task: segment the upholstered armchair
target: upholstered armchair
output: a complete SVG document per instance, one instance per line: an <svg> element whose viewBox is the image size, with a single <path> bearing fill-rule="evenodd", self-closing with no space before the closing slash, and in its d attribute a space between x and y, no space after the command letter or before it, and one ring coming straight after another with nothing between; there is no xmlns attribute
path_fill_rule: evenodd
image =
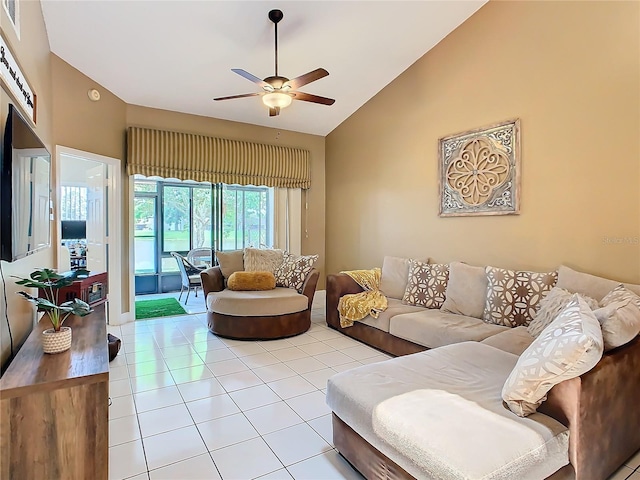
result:
<svg viewBox="0 0 640 480"><path fill-rule="evenodd" d="M301 334L309 329L311 318L311 308L319 276L318 270L312 269L307 275L300 291L293 288L281 287L259 291L239 291L226 288L225 279L219 266L215 266L204 271L200 275L206 300L208 325L211 332L220 336L236 339L271 339L287 337Z"/></svg>

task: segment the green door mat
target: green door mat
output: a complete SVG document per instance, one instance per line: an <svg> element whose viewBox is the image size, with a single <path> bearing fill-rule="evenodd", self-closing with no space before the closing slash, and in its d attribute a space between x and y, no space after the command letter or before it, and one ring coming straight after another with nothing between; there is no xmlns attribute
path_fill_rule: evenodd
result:
<svg viewBox="0 0 640 480"><path fill-rule="evenodd" d="M177 300L174 298L167 298L163 299L135 301L136 320L168 316L183 315L187 313Z"/></svg>

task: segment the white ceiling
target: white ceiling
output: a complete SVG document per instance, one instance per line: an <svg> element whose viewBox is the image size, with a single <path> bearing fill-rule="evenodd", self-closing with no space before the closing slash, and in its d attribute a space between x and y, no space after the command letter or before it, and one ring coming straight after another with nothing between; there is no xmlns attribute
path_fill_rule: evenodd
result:
<svg viewBox="0 0 640 480"><path fill-rule="evenodd" d="M403 1L165 1L64 1L42 0L42 7L51 49L54 53L115 94L127 103L320 135L326 135L481 7L487 0ZM266 14L275 7L285 12L279 27L279 73L291 79L320 67L329 70L329 76L300 88L305 92L337 99L332 107L296 100L277 117L268 117L268 111L259 97L213 102L214 97L261 91L260 87L232 72L231 68L241 68L261 78L274 75L274 29Z"/></svg>

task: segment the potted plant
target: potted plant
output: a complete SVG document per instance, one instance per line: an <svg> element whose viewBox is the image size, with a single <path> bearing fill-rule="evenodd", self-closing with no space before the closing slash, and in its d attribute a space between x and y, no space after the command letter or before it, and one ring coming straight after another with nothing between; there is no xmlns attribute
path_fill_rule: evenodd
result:
<svg viewBox="0 0 640 480"><path fill-rule="evenodd" d="M16 292L27 300L37 306L37 310L45 313L54 328L43 331L43 353L59 353L67 350L71 347L72 333L70 327L63 327L64 322L70 314L84 316L92 312L90 306L85 302L77 298L60 304L58 299L59 289L71 285L78 275L84 272L80 270L67 274L61 275L50 269L46 268L36 270L30 274L30 278L14 277L20 280L15 282L22 286L39 289L39 294L44 294L44 298L33 296L24 291Z"/></svg>

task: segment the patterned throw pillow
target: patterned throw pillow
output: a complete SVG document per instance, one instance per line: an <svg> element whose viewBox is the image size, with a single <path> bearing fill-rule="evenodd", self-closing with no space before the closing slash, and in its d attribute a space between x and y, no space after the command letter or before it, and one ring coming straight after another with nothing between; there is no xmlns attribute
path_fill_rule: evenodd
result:
<svg viewBox="0 0 640 480"><path fill-rule="evenodd" d="M294 288L300 293L302 293L302 287L307 276L320 256L316 255L301 256L285 253L284 258L280 266L275 270L274 274L276 281L276 285L280 287Z"/></svg>
<svg viewBox="0 0 640 480"><path fill-rule="evenodd" d="M533 338L538 337L543 330L562 312L572 298L573 294L566 290L556 286L552 288L546 296L538 303L536 315L527 327L528 332ZM587 304L593 310L598 309L598 302L594 299L590 297L578 294Z"/></svg>
<svg viewBox="0 0 640 480"><path fill-rule="evenodd" d="M245 248L244 251L244 271L267 271L273 273L283 263L284 251L279 249L267 249Z"/></svg>
<svg viewBox="0 0 640 480"><path fill-rule="evenodd" d="M557 272L540 273L525 271L514 271L487 266L486 273L488 282L487 295L483 316L485 322L512 327L523 325L528 325L535 315L537 305L552 288L557 280Z"/></svg>
<svg viewBox="0 0 640 480"><path fill-rule="evenodd" d="M506 381L502 391L502 398L513 412L519 416L526 416L535 412L551 388L562 381L580 376L594 367L603 355L603 340L600 324L589 307L579 296L575 295L561 313L523 353Z"/></svg>
<svg viewBox="0 0 640 480"><path fill-rule="evenodd" d="M439 309L445 300L445 294L447 286L449 273L449 268L447 264L428 264L415 260L411 260L409 268L408 283L402 301L405 304L424 307L434 309Z"/></svg>
<svg viewBox="0 0 640 480"><path fill-rule="evenodd" d="M593 312L601 325L604 340L605 352L623 345L634 339L640 332L640 297L629 290L622 285L619 285L606 295L600 303L601 307Z"/></svg>
<svg viewBox="0 0 640 480"><path fill-rule="evenodd" d="M600 306L607 306L614 302L627 301L632 301L640 310L640 296L636 294L627 288L623 284L619 284L603 298L600 302Z"/></svg>

